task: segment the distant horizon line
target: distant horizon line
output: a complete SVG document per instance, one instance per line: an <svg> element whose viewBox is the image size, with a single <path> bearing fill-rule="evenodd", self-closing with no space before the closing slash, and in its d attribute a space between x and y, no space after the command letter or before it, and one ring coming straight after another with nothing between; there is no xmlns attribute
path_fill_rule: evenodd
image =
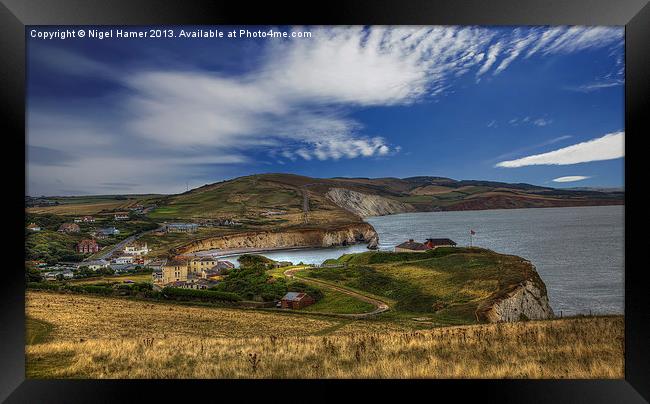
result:
<svg viewBox="0 0 650 404"><path fill-rule="evenodd" d="M523 182L508 182L495 180L477 179L456 179L448 177L433 175L415 175L404 177L380 177L344 176L322 177L283 172L270 172L266 173L262 173L243 175L200 185L185 191L174 193L157 193L153 192L145 193L124 193L86 194L77 194L65 195L49 194L33 195L25 194L25 197L36 198L42 197L57 198L79 197L83 196L88 197L117 196L145 196L149 195L161 196L178 195L205 186L233 180L240 178L267 175L292 175L302 177L324 179L392 179L403 180L426 177L444 180L449 180L457 182L466 181L488 182L515 185L527 185L542 188L568 190L590 190L616 192L625 192L625 186L580 186L560 188Z"/></svg>

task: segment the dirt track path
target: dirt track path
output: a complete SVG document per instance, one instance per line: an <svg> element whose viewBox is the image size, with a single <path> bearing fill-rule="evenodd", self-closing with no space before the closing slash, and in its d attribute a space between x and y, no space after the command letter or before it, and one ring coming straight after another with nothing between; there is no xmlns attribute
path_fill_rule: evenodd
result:
<svg viewBox="0 0 650 404"><path fill-rule="evenodd" d="M382 301L342 287L332 284L328 282L299 276L294 273L304 268L295 268L284 271L284 275L288 278L295 278L305 282L328 288L342 293L374 305L375 309L371 312L350 314L329 313L323 312L309 312L313 314L322 314L333 315L350 318L359 319L370 317L386 311L390 309L388 305Z"/></svg>

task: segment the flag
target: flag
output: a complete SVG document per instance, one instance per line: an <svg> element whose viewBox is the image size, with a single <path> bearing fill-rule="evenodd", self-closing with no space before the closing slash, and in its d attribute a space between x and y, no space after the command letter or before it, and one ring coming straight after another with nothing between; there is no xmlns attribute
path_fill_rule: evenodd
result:
<svg viewBox="0 0 650 404"><path fill-rule="evenodd" d="M470 229L470 233L471 235L475 235L476 234L474 230Z"/></svg>

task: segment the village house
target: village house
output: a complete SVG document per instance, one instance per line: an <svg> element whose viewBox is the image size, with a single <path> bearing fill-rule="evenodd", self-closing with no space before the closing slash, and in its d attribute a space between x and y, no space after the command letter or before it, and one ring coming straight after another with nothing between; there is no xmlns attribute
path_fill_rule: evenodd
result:
<svg viewBox="0 0 650 404"><path fill-rule="evenodd" d="M452 247L457 245L453 240L446 238L427 238L424 244L430 249L434 249L440 247Z"/></svg>
<svg viewBox="0 0 650 404"><path fill-rule="evenodd" d="M147 243L142 244L140 243L133 243L135 244L125 246L123 252L128 255L133 255L138 256L143 255L147 255L150 251L147 245Z"/></svg>
<svg viewBox="0 0 650 404"><path fill-rule="evenodd" d="M165 225L165 229L167 233L193 233L197 231L198 227L197 223L170 223Z"/></svg>
<svg viewBox="0 0 650 404"><path fill-rule="evenodd" d="M200 274L201 278L207 280L211 281L216 282L223 280L224 274L224 270L220 269L215 266L216 267L214 267L210 269L206 269L202 270Z"/></svg>
<svg viewBox="0 0 650 404"><path fill-rule="evenodd" d="M307 306L315 303L315 301L312 297L305 293L299 292L289 292L280 300L280 307L287 309L300 309Z"/></svg>
<svg viewBox="0 0 650 404"><path fill-rule="evenodd" d="M439 247L448 246L454 246L457 244L455 242L447 238L436 239L430 238L423 243L417 242L412 239L398 245L394 249L395 252L425 252Z"/></svg>
<svg viewBox="0 0 650 404"><path fill-rule="evenodd" d="M85 254L99 252L100 248L96 241L91 239L82 239L77 245L77 252Z"/></svg>
<svg viewBox="0 0 650 404"><path fill-rule="evenodd" d="M122 273L126 272L135 268L135 265L131 264L122 264L112 263L111 262L110 267L115 273Z"/></svg>
<svg viewBox="0 0 650 404"><path fill-rule="evenodd" d="M116 213L114 216L114 220L119 220L117 221L124 220L129 220L129 215L126 213Z"/></svg>
<svg viewBox="0 0 650 404"><path fill-rule="evenodd" d="M97 234L97 237L106 236L118 235L120 232L117 228L113 227L109 227L107 228L103 228L98 230L96 234Z"/></svg>
<svg viewBox="0 0 650 404"><path fill-rule="evenodd" d="M163 279L163 273L161 268L154 268L154 269L152 272L152 281L154 285L157 285L162 283Z"/></svg>
<svg viewBox="0 0 650 404"><path fill-rule="evenodd" d="M83 222L88 222L92 223L95 222L95 218L92 216L85 216L82 218Z"/></svg>
<svg viewBox="0 0 650 404"><path fill-rule="evenodd" d="M424 243L415 242L413 239L409 239L409 240L396 246L394 250L396 252L423 252L428 250L429 248L424 245Z"/></svg>
<svg viewBox="0 0 650 404"><path fill-rule="evenodd" d="M169 259L162 267L162 279L160 283L164 284L168 284L172 282L181 281L187 281L188 277L188 263L186 260L174 259Z"/></svg>
<svg viewBox="0 0 650 404"><path fill-rule="evenodd" d="M78 233L80 230L80 226L74 223L64 223L59 227L58 232L67 233Z"/></svg>
<svg viewBox="0 0 650 404"><path fill-rule="evenodd" d="M43 274L44 278L49 281L53 281L59 279L57 278L61 277L64 279L72 279L74 276L74 272L73 274L72 270L66 269L67 270L55 271L47 272Z"/></svg>
<svg viewBox="0 0 650 404"><path fill-rule="evenodd" d="M74 218L73 221L76 223L78 223L82 222L82 218L76 217L78 218Z"/></svg>
<svg viewBox="0 0 650 404"><path fill-rule="evenodd" d="M98 260L94 260L81 262L79 265L80 267L85 266L91 270L96 271L99 269L106 268L111 264L107 261L102 259Z"/></svg>
<svg viewBox="0 0 650 404"><path fill-rule="evenodd" d="M189 261L189 273L194 274L198 274L203 270L210 269L218 265L219 261L215 258L209 257L200 257L202 258L193 259Z"/></svg>
<svg viewBox="0 0 650 404"><path fill-rule="evenodd" d="M155 271L161 271L163 266L166 262L166 260L162 259L158 259L154 260L149 260L146 264L147 267Z"/></svg>
<svg viewBox="0 0 650 404"><path fill-rule="evenodd" d="M189 279L186 281L176 281L164 286L170 287L186 289L205 290L209 288L215 284L215 283L208 280L202 279Z"/></svg>
<svg viewBox="0 0 650 404"><path fill-rule="evenodd" d="M121 256L116 258L112 261L116 264L133 264L134 260L134 257L132 256Z"/></svg>
<svg viewBox="0 0 650 404"><path fill-rule="evenodd" d="M30 264L40 269L47 267L47 263L43 261L38 261L32 260L30 261L26 261L26 264Z"/></svg>
<svg viewBox="0 0 650 404"><path fill-rule="evenodd" d="M28 230L35 232L41 231L41 227L34 223L30 223L27 227Z"/></svg>

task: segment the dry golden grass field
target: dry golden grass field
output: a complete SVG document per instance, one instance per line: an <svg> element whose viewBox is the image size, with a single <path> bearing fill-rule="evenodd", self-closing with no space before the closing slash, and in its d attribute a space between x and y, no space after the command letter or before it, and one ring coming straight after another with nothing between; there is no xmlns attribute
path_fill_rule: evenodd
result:
<svg viewBox="0 0 650 404"><path fill-rule="evenodd" d="M592 317L516 323L462 326L413 331L388 322L343 320L302 315L232 309L198 307L40 292L29 292L27 298L28 331L27 360L27 377L34 378L623 378L623 316Z"/></svg>
<svg viewBox="0 0 650 404"><path fill-rule="evenodd" d="M109 201L68 204L63 204L55 206L35 207L26 208L26 211L30 213L42 214L71 215L90 215L97 214L103 211L123 210L135 205L138 201L131 200L125 201L121 201Z"/></svg>

